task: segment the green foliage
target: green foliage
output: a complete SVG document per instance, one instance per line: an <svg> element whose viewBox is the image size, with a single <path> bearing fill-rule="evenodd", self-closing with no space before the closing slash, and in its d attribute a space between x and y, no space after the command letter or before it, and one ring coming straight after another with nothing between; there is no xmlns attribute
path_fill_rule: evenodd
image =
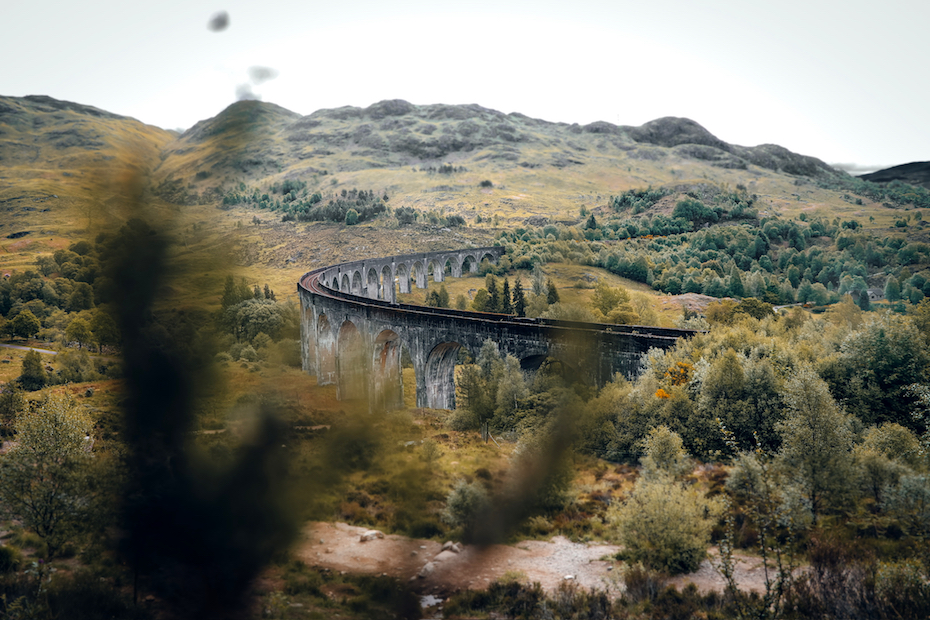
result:
<svg viewBox="0 0 930 620"><path fill-rule="evenodd" d="M90 327L93 334L93 339L97 344L100 351L104 347L114 347L119 345L121 339L118 327L113 319L109 314L98 309L91 320Z"/></svg>
<svg viewBox="0 0 930 620"><path fill-rule="evenodd" d="M21 520L24 526L42 538L46 545L50 556L56 555L67 541L79 531L86 520L92 513L92 456L88 439L92 426L90 419L67 396L50 394L41 404L24 412L16 420L17 443L0 460L0 504L7 517Z"/></svg>
<svg viewBox="0 0 930 620"><path fill-rule="evenodd" d="M359 213L354 209L349 208L346 212L344 222L347 225L356 225L359 221Z"/></svg>
<svg viewBox="0 0 930 620"><path fill-rule="evenodd" d="M394 215L400 226L406 226L416 222L419 212L411 207L399 207L394 210Z"/></svg>
<svg viewBox="0 0 930 620"><path fill-rule="evenodd" d="M80 383L95 380L100 377L95 368L87 351L81 350L76 351L72 350L61 353L56 358L56 363L59 365L60 381L64 383Z"/></svg>
<svg viewBox="0 0 930 620"><path fill-rule="evenodd" d="M221 325L240 341L249 342L259 333L265 333L275 340L279 339L286 332L288 321L287 310L285 305L271 300L250 298L226 309L221 316Z"/></svg>
<svg viewBox="0 0 930 620"><path fill-rule="evenodd" d="M41 324L37 317L28 309L24 309L15 316L9 323L9 328L14 335L24 339L33 338L38 332L41 327Z"/></svg>
<svg viewBox="0 0 930 620"><path fill-rule="evenodd" d="M596 284L592 302L597 322L620 324L636 324L640 323L640 317L632 304L629 292L622 287L610 287L603 279Z"/></svg>
<svg viewBox="0 0 930 620"><path fill-rule="evenodd" d="M93 340L94 336L89 323L85 320L81 318L76 318L69 323L65 331L66 337L69 342L77 342L80 348L89 343Z"/></svg>
<svg viewBox="0 0 930 620"><path fill-rule="evenodd" d="M618 538L625 547L625 556L629 561L642 563L652 569L675 574L696 571L705 556L712 528L722 507L718 500L705 498L701 490L695 487L683 485L665 474L640 478L628 498L616 509L611 509L611 523L616 529Z"/></svg>
<svg viewBox="0 0 930 620"><path fill-rule="evenodd" d="M643 469L642 474L645 479L654 479L666 476L676 479L690 472L692 467L689 456L685 450L680 436L663 425L651 429L642 442L644 454L641 460Z"/></svg>
<svg viewBox="0 0 930 620"><path fill-rule="evenodd" d="M884 509L906 524L909 533L926 541L930 539L930 474L909 474L900 477L896 485L886 490L883 505Z"/></svg>
<svg viewBox="0 0 930 620"><path fill-rule="evenodd" d="M783 476L791 484L796 485L807 501L815 516L846 506L854 486L855 467L851 452L853 435L853 419L836 405L825 382L808 366L796 370L795 376L787 383L785 400L789 410L787 415L776 427L782 439L782 447L778 457L779 466Z"/></svg>
<svg viewBox="0 0 930 620"><path fill-rule="evenodd" d="M24 355L22 373L18 379L19 384L26 390L33 391L43 388L48 382L48 376L45 370L40 354L34 350L30 350Z"/></svg>
<svg viewBox="0 0 930 620"><path fill-rule="evenodd" d="M489 496L483 485L477 481L469 483L464 480L460 479L456 483L446 499L445 509L442 514L443 521L452 527L460 528L467 533L472 531L478 523L478 518L488 511L490 502Z"/></svg>
<svg viewBox="0 0 930 620"><path fill-rule="evenodd" d="M558 291L556 286L552 280L548 279L546 283L546 299L548 304L551 305L559 302L560 300Z"/></svg>
<svg viewBox="0 0 930 620"><path fill-rule="evenodd" d="M870 317L860 329L849 334L843 343L838 357L824 362L822 372L837 400L867 425L894 422L916 430L911 413L916 400L909 390L909 385L926 382L930 368L930 358L923 335L905 317L888 314L879 314Z"/></svg>
<svg viewBox="0 0 930 620"><path fill-rule="evenodd" d="M25 399L22 391L16 383L10 382L0 387L0 436L5 436L13 433L13 427L16 416L20 414L24 409L25 405Z"/></svg>

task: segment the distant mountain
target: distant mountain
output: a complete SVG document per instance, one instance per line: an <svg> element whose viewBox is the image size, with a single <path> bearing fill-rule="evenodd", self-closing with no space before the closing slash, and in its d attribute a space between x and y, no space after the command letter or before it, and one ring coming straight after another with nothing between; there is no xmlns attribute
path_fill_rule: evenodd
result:
<svg viewBox="0 0 930 620"><path fill-rule="evenodd" d="M776 212L790 203L791 208L827 209L847 204L840 193L817 193L816 188L838 187L848 175L813 157L797 154L777 145L742 146L725 143L692 119L664 117L634 127L600 121L584 125L549 122L517 113L507 114L477 105L417 105L401 100L382 101L369 106L325 109L303 116L268 102L239 101L179 134L85 105L37 96L0 99L0 212L15 213L23 229L35 202L54 195L60 203L104 204L114 213L127 199L113 180L123 173L144 172L144 193L177 205L217 205L231 190L267 193L286 181L299 183L303 197L319 192L324 198L355 187L391 196L391 206L460 213L470 221L495 215L514 221L559 221L576 217L579 210L603 208L612 196L630 189L662 186L706 199L738 186L766 198L759 211ZM45 221L54 205L50 202L42 207Z"/></svg>
<svg viewBox="0 0 930 620"><path fill-rule="evenodd" d="M914 162L900 165L866 174L859 177L872 182L883 183L898 180L912 185L925 187L930 190L930 161L926 162Z"/></svg>
<svg viewBox="0 0 930 620"><path fill-rule="evenodd" d="M178 201L194 188L200 195L235 181L255 182L274 176L294 177L416 167L437 168L447 163L456 167L525 170L571 170L582 175L581 166L647 167L673 169L706 166L719 169L741 170L758 169L795 176L820 177L842 174L819 159L796 154L774 144L749 147L726 144L693 120L667 117L634 127L597 122L586 125L554 123L515 113L507 114L475 105L415 105L402 100L387 100L365 108L347 107L320 110L304 117L268 102L242 101L233 104L213 118L202 121L166 145L161 164L154 176L162 195ZM666 182L661 174L643 184Z"/></svg>

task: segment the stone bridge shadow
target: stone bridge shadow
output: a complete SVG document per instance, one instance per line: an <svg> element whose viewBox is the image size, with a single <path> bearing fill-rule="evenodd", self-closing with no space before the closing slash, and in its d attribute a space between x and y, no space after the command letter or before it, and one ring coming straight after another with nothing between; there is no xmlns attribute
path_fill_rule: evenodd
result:
<svg viewBox="0 0 930 620"><path fill-rule="evenodd" d="M503 247L484 247L366 259L320 268L303 275L297 286L301 304L301 345L303 370L316 375L319 385L336 384L338 399L366 399L371 410L390 410L404 407L402 372L403 350L409 353L416 379L416 406L450 410L455 407L454 369L463 346L475 356L486 339L494 340L503 354L515 355L525 370L536 369L547 358L556 358L572 368L573 373L600 387L619 372L632 379L640 372L642 355L651 347L670 348L680 336L692 335L694 331L639 326L607 325L528 318L397 303L397 293L426 288L430 276L435 282L476 272L483 259L496 263L504 253Z"/></svg>

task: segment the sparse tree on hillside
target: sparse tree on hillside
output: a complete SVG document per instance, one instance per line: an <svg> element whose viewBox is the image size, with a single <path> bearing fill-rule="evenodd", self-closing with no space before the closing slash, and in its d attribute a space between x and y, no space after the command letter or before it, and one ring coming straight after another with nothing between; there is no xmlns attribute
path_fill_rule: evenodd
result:
<svg viewBox="0 0 930 620"><path fill-rule="evenodd" d="M21 338L26 339L34 337L41 328L41 324L37 317L28 309L24 309L17 314L10 322L11 331L15 335Z"/></svg>
<svg viewBox="0 0 930 620"><path fill-rule="evenodd" d="M22 413L16 421L17 444L0 461L0 505L7 516L21 520L24 526L42 538L46 543L49 557L54 557L69 538L79 531L88 517L93 503L89 501L92 487L90 465L92 458L88 437L93 425L90 419L65 395L50 395L39 405Z"/></svg>
<svg viewBox="0 0 930 620"><path fill-rule="evenodd" d="M103 347L117 346L120 342L120 336L118 327L112 317L107 313L98 310L91 321L90 327L93 333L94 340L98 346L98 350L102 351Z"/></svg>
<svg viewBox="0 0 930 620"><path fill-rule="evenodd" d="M84 345L92 342L94 336L89 323L85 320L81 318L76 318L69 323L65 332L68 342L77 342L81 350Z"/></svg>
<svg viewBox="0 0 930 620"><path fill-rule="evenodd" d="M23 359L22 373L18 379L23 388L29 391L33 391L38 390L44 387L48 381L48 378L39 353L33 350L29 350L26 354Z"/></svg>
<svg viewBox="0 0 930 620"><path fill-rule="evenodd" d="M552 304L559 302L559 294L557 289L555 285L551 279L548 279L546 284L547 294L547 303L551 305Z"/></svg>

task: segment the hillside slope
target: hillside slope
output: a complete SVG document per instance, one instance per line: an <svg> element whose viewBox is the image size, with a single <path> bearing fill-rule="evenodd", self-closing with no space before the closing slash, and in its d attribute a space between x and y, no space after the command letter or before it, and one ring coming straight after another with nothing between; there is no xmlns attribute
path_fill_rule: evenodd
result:
<svg viewBox="0 0 930 620"><path fill-rule="evenodd" d="M912 162L865 174L860 176L861 179L878 183L884 183L894 181L901 181L913 185L918 185L930 189L930 162Z"/></svg>
<svg viewBox="0 0 930 620"><path fill-rule="evenodd" d="M728 182L747 176L754 178L770 174L828 178L841 174L816 158L798 155L776 145L745 147L724 143L694 121L675 118L656 119L639 127L616 126L602 121L583 126L537 120L518 114L505 114L476 105L416 105L393 99L364 108L348 107L318 111L304 118L273 104L255 101L239 101L211 119L199 123L166 146L163 160L154 177L162 196L180 202L216 199L225 187L240 182L255 184L292 179L308 180L323 188L322 177L332 174L362 186L375 184L393 194L422 192L459 193L485 177L499 184L555 185L548 191L530 190L535 199L550 207L563 206L564 194L607 193L652 184L664 184L678 179L719 177ZM447 172L442 184L417 172Z"/></svg>
<svg viewBox="0 0 930 620"><path fill-rule="evenodd" d="M0 97L0 234L7 236L40 226L59 231L72 228L78 219L88 225L88 210L92 205L99 215L115 211L127 189L120 180L133 173L143 173L157 166L163 147L175 137L165 130L88 106L41 96L30 96L25 98Z"/></svg>

